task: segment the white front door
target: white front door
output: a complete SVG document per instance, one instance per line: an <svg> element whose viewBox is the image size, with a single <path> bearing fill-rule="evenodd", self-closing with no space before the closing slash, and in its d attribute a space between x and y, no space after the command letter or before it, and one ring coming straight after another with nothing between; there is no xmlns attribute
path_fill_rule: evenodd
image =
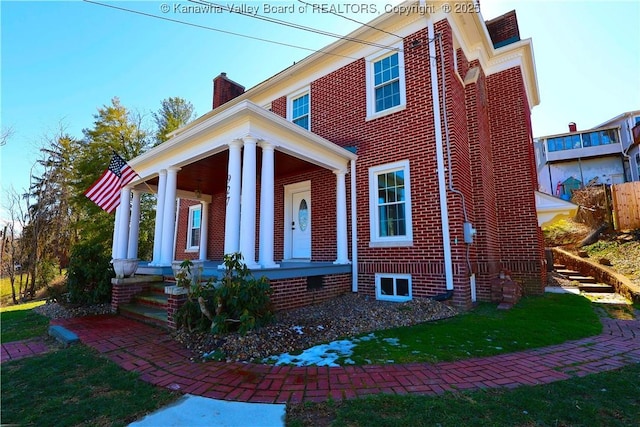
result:
<svg viewBox="0 0 640 427"><path fill-rule="evenodd" d="M290 204L291 214L290 218L291 236L291 258L311 259L311 203L309 190L291 192L291 200Z"/></svg>

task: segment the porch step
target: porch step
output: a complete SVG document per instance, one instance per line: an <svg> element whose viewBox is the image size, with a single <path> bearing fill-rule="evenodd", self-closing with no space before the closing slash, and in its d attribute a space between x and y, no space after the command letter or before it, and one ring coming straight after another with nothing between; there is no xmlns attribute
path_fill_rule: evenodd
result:
<svg viewBox="0 0 640 427"><path fill-rule="evenodd" d="M147 305L131 304L119 306L121 315L149 324L162 327L167 329L167 313L166 308L159 308Z"/></svg>
<svg viewBox="0 0 640 427"><path fill-rule="evenodd" d="M555 271L561 270L565 270L566 269L566 265L562 264L555 264L554 263L553 268Z"/></svg>
<svg viewBox="0 0 640 427"><path fill-rule="evenodd" d="M581 292L592 293L615 293L615 289L611 286L606 284L600 283L590 283L586 284L580 284L579 288Z"/></svg>
<svg viewBox="0 0 640 427"><path fill-rule="evenodd" d="M161 308L166 310L168 298L167 298L166 294L162 293L162 294L154 292L150 292L143 294L137 295L135 298L135 302L139 305L152 306L157 308Z"/></svg>

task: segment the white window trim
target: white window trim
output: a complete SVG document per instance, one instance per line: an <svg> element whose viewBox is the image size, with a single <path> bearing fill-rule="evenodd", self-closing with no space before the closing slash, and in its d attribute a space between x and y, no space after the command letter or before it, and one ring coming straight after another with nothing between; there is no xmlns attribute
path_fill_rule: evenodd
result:
<svg viewBox="0 0 640 427"><path fill-rule="evenodd" d="M412 278L410 274L398 274L376 273L375 276L375 284L376 298L377 300L397 302L404 302L412 300ZM409 296L388 295L383 295L381 291L381 278L390 278L394 279L394 290L395 288L395 281L398 279L408 279Z"/></svg>
<svg viewBox="0 0 640 427"><path fill-rule="evenodd" d="M412 208L411 195L410 172L410 163L408 159L396 162L369 168L369 199L370 221L370 247L394 247L413 246L412 225ZM405 173L405 203L406 225L406 236L380 236L378 228L379 224L377 174L390 172L403 169Z"/></svg>
<svg viewBox="0 0 640 427"><path fill-rule="evenodd" d="M406 91L405 72L403 46L403 42L399 42L382 51L377 52L374 54L370 55L365 58L366 66L366 95L367 114L366 121L371 120L404 110L406 107ZM374 77L374 63L394 54L398 54L399 75L400 97L400 104L379 112L375 112L375 100Z"/></svg>
<svg viewBox="0 0 640 427"><path fill-rule="evenodd" d="M191 238L191 232L193 228L193 212L197 210L200 211L202 210L202 206L203 205L199 204L189 206L188 221L187 233L186 252L195 252L199 250L200 245L195 245L197 246L192 245ZM202 211L200 217L202 222ZM199 239L202 240L202 234Z"/></svg>
<svg viewBox="0 0 640 427"><path fill-rule="evenodd" d="M287 96L287 105L286 110L287 120L293 123L294 118L292 114L293 112L293 101L305 95L308 95L309 103L309 107L308 120L309 126L308 131L311 131L311 95L310 86L305 87L300 89L294 92Z"/></svg>

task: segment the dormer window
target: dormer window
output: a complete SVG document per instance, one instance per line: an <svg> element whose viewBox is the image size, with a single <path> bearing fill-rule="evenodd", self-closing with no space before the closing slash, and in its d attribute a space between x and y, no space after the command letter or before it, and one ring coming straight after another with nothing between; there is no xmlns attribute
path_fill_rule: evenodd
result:
<svg viewBox="0 0 640 427"><path fill-rule="evenodd" d="M305 89L298 91L287 98L287 119L307 130L311 130L310 127L311 122L310 119L310 96L309 89L305 87Z"/></svg>
<svg viewBox="0 0 640 427"><path fill-rule="evenodd" d="M366 58L367 66L366 70L367 90L367 118L371 119L398 111L404 108L406 104L406 97L404 63L402 48L402 44L400 43L391 49Z"/></svg>

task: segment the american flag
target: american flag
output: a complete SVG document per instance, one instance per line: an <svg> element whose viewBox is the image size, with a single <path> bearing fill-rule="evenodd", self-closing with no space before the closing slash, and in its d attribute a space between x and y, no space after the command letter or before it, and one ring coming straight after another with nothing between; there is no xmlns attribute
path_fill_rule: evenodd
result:
<svg viewBox="0 0 640 427"><path fill-rule="evenodd" d="M117 208L120 203L120 190L126 185L140 176L116 153L114 152L108 168L103 173L99 179L91 185L91 186L84 194L101 208L107 212L111 213Z"/></svg>

